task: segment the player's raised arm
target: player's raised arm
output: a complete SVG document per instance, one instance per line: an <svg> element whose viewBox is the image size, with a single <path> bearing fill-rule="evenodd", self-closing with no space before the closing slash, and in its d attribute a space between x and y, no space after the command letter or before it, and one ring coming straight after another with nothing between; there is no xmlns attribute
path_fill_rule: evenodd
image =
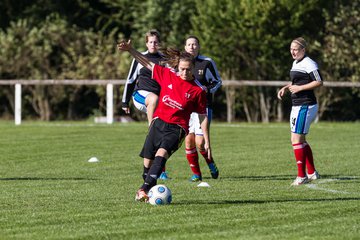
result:
<svg viewBox="0 0 360 240"><path fill-rule="evenodd" d="M142 65L152 71L152 69L155 64L150 61L142 54L133 48L131 44L131 40L129 40L126 42L125 40L121 40L117 45L118 50L123 51L127 51Z"/></svg>

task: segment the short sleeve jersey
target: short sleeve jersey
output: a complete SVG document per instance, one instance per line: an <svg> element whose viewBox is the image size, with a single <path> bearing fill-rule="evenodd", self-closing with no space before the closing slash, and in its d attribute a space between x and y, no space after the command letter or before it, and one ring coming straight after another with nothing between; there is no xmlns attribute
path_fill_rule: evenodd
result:
<svg viewBox="0 0 360 240"><path fill-rule="evenodd" d="M191 113L196 112L200 114L206 114L206 91L201 88L195 81L186 81L182 79L175 73L173 69L163 67L158 65L154 65L153 70L153 77L159 84L161 88L158 105L153 116L159 118L168 123L180 125L188 133L188 126Z"/></svg>
<svg viewBox="0 0 360 240"><path fill-rule="evenodd" d="M306 56L303 59L294 61L292 67L290 71L290 77L293 85L304 85L309 83L313 81L323 81L317 65L315 61L310 58ZM313 105L317 103L317 101L313 90L305 90L291 95L292 103L293 106L308 105Z"/></svg>

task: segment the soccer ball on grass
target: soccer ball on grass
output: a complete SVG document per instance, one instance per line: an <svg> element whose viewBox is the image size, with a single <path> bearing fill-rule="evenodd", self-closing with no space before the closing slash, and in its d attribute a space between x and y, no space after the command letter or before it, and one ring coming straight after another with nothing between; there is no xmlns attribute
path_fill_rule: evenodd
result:
<svg viewBox="0 0 360 240"><path fill-rule="evenodd" d="M172 197L171 190L167 187L164 185L160 184L153 187L152 187L148 193L149 201L150 204L155 205L163 205L170 204L172 200Z"/></svg>

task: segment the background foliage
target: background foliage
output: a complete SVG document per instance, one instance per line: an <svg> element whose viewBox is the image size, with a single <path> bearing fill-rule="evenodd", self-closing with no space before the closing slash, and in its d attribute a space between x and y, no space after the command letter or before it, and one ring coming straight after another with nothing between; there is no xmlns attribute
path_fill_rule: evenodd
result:
<svg viewBox="0 0 360 240"><path fill-rule="evenodd" d="M186 0L182 1L160 0L105 0L93 1L79 0L73 1L31 0L0 1L0 79L125 79L131 59L128 54L121 54L116 51L116 41L121 38L132 38L136 49L145 50L144 34L148 29L157 28L162 34L163 45L183 48L184 39L189 33L199 36L202 46L201 53L212 57L216 62L223 79L238 80L242 79L257 80L288 80L288 74L292 60L288 51L290 40L301 35L309 42L308 54L318 62L325 81L359 81L360 22L358 1L342 1L310 0L306 1L278 0L255 1L243 0ZM67 86L27 86L24 90L24 117L46 120L69 119L81 119L104 112L105 95L103 87ZM226 120L226 102L230 92L235 98L234 110L237 120L266 122L286 118L289 110L288 99L282 104L275 99L276 88L245 87L234 91L224 88L216 94L215 119ZM320 107L320 118L326 120L359 120L360 110L346 107L359 101L359 91L355 89L339 89L323 88L318 91ZM0 100L4 103L0 108L0 113L3 118L12 118L14 105L13 88L3 85L0 90ZM123 114L120 107L122 88L118 88L115 93L116 115Z"/></svg>

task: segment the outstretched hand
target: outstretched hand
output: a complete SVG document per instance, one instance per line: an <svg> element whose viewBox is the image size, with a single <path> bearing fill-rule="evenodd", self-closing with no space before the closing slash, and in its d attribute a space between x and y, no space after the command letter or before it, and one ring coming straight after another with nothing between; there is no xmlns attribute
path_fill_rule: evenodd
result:
<svg viewBox="0 0 360 240"><path fill-rule="evenodd" d="M125 41L126 40L121 40L117 45L118 50L123 51L129 51L131 48L131 40Z"/></svg>

